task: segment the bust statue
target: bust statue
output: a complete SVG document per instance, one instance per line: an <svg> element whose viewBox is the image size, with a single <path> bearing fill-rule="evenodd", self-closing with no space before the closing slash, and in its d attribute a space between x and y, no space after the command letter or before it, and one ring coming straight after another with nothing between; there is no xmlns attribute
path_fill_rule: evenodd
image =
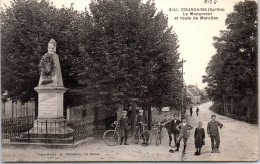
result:
<svg viewBox="0 0 260 164"><path fill-rule="evenodd" d="M51 39L48 44L48 53L52 53L50 52L55 53L56 53L56 41L53 39Z"/></svg>

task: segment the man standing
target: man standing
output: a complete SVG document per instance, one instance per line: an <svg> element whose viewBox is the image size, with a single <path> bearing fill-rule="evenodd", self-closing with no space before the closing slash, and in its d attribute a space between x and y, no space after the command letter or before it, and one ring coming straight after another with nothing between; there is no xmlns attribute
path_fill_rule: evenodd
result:
<svg viewBox="0 0 260 164"><path fill-rule="evenodd" d="M199 109L197 106L196 113L198 117Z"/></svg>
<svg viewBox="0 0 260 164"><path fill-rule="evenodd" d="M176 126L177 126L182 122L178 119L178 115L176 114L174 114L174 119L171 121L170 126L170 131L174 136L175 148L177 145L176 146L177 140L178 136L179 137L180 132L177 128L176 130ZM170 133L169 136L169 146L171 146L172 137Z"/></svg>
<svg viewBox="0 0 260 164"><path fill-rule="evenodd" d="M217 121L216 120L216 116L214 115L211 116L211 120L212 121L208 122L207 128L207 132L209 136L211 138L211 142L212 152L210 153L219 153L219 149L220 141L219 131L218 126L221 129L223 126L224 125ZM215 146L214 143L214 142L216 142Z"/></svg>
<svg viewBox="0 0 260 164"><path fill-rule="evenodd" d="M144 129L143 130L142 124L146 124L147 123L147 119L146 118L143 114L143 110L139 110L139 115L137 117L137 123L136 121L137 125L136 133L135 137L140 137L137 135L142 133ZM144 143L145 144L147 144L145 140Z"/></svg>
<svg viewBox="0 0 260 164"><path fill-rule="evenodd" d="M122 145L123 140L125 137L125 141L124 144L127 145L128 145L127 142L128 134L129 126L128 128L129 123L129 119L126 117L127 113L127 111L123 111L122 115L123 115L119 121L120 128L120 132L121 136L120 145Z"/></svg>
<svg viewBox="0 0 260 164"><path fill-rule="evenodd" d="M189 124L186 122L186 118L183 118L182 121L182 123L177 126L176 125L176 130L177 128L180 132L180 134L178 138L177 139L177 145L176 143L177 149L174 151L179 151L180 141L183 137L183 140L184 146L183 153L185 153L187 140L189 133L189 129L190 131L193 127Z"/></svg>
<svg viewBox="0 0 260 164"><path fill-rule="evenodd" d="M193 110L192 112L192 107L191 105L190 112L190 116L192 116Z"/></svg>

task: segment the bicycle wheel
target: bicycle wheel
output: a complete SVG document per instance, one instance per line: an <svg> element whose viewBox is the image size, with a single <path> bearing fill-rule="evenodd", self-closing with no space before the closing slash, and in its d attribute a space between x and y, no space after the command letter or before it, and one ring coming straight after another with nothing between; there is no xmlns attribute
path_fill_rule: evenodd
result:
<svg viewBox="0 0 260 164"><path fill-rule="evenodd" d="M156 145L158 146L160 143L160 136L157 131L155 138L156 136Z"/></svg>
<svg viewBox="0 0 260 164"><path fill-rule="evenodd" d="M141 133L141 137L142 137L145 143L150 144L152 141L152 133L150 131L146 130Z"/></svg>
<svg viewBox="0 0 260 164"><path fill-rule="evenodd" d="M160 144L161 144L162 138L162 136L159 137Z"/></svg>
<svg viewBox="0 0 260 164"><path fill-rule="evenodd" d="M134 143L137 144L139 143L140 138L139 131L137 135L136 133L134 140Z"/></svg>
<svg viewBox="0 0 260 164"><path fill-rule="evenodd" d="M106 144L110 146L113 146L119 143L119 138L120 140L119 134L114 130L109 130L105 132L103 136L103 139Z"/></svg>

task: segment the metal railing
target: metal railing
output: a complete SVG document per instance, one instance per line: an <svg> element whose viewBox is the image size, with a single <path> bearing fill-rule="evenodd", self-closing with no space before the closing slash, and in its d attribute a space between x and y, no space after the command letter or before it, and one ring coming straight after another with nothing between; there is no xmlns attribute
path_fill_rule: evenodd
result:
<svg viewBox="0 0 260 164"><path fill-rule="evenodd" d="M1 125L2 139L10 138L14 136L18 136L20 133L25 132L31 129L33 126L34 119L33 116L25 116L27 117L22 117L12 118L2 119L1 121Z"/></svg>
<svg viewBox="0 0 260 164"><path fill-rule="evenodd" d="M39 121L39 120L34 121L34 128L33 125L33 120L31 124L24 124L25 128L21 131L15 131L16 135L10 136L10 135L5 137L7 138L12 136L11 141L21 142L36 143L68 143L73 144L78 141L84 139L93 134L93 121L94 117L90 117L86 118L81 118L68 122L65 120L62 121L44 120ZM32 131L30 129L33 127ZM12 137L15 136L17 137Z"/></svg>

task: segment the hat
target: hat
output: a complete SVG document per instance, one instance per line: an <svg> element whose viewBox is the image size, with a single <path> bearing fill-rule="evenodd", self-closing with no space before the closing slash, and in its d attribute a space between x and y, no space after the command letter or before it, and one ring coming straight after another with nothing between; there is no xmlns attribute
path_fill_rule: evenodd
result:
<svg viewBox="0 0 260 164"><path fill-rule="evenodd" d="M174 153L174 150L170 149L169 151L170 153Z"/></svg>
<svg viewBox="0 0 260 164"><path fill-rule="evenodd" d="M216 117L216 115L211 115L211 119L213 117Z"/></svg>
<svg viewBox="0 0 260 164"><path fill-rule="evenodd" d="M143 110L139 110L139 113L143 113Z"/></svg>
<svg viewBox="0 0 260 164"><path fill-rule="evenodd" d="M123 113L127 113L127 111L123 111Z"/></svg>

